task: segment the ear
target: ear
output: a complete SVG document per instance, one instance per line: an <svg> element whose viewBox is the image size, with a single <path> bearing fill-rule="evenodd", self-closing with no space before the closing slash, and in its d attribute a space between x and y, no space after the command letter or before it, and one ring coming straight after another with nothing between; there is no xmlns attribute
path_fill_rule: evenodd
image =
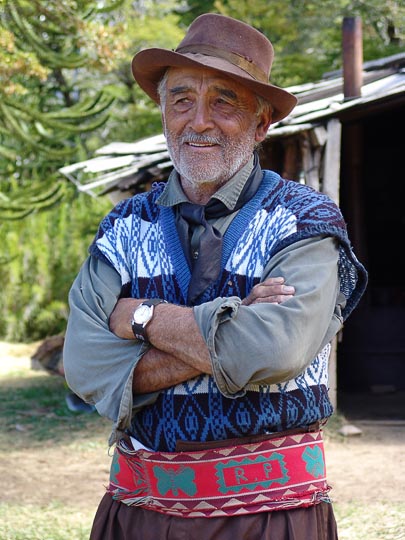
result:
<svg viewBox="0 0 405 540"><path fill-rule="evenodd" d="M264 112L260 115L255 134L255 140L257 143L261 142L266 138L268 130L272 120L272 112L269 110Z"/></svg>

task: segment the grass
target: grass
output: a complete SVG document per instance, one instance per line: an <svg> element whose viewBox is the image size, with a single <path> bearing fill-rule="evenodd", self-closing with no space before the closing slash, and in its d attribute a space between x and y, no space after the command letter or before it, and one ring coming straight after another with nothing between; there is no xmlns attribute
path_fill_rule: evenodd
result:
<svg viewBox="0 0 405 540"><path fill-rule="evenodd" d="M397 502L393 504L389 501L381 501L370 504L360 504L353 501L342 504L334 504L334 508L336 519L338 524L339 540L401 540L405 539L405 526L404 522L405 510L405 503L399 503Z"/></svg>
<svg viewBox="0 0 405 540"><path fill-rule="evenodd" d="M64 505L54 503L46 506L23 505L0 503L0 536L1 540L88 540L90 531L90 525L95 512L92 510L82 511L68 508Z"/></svg>
<svg viewBox="0 0 405 540"><path fill-rule="evenodd" d="M31 445L38 445L50 440L57 444L62 443L68 439L71 441L82 436L83 432L99 432L100 418L97 414L80 414L72 412L67 408L64 397L68 390L62 378L45 374L25 371L22 375L18 370L14 376L0 379L0 401L1 405L0 420L1 434L16 430L21 434L25 433L29 437ZM0 451L4 450L4 445L8 445L7 437L0 435ZM26 438L22 435L14 440L17 446L26 442Z"/></svg>
<svg viewBox="0 0 405 540"><path fill-rule="evenodd" d="M70 452L82 453L85 459L88 451L94 448L105 448L110 425L109 421L102 419L96 414L79 414L69 411L63 398L68 391L63 379L31 370L27 363L18 360L6 366L0 359L0 458L10 452L10 448L23 458L25 449L64 447ZM0 493L0 540L88 540L91 525L95 511L94 505L63 504L55 501L42 505L7 499L7 475L2 480L2 489ZM339 533L339 540L405 540L405 502L378 501L365 504L353 500L334 504ZM326 437L338 438L337 431L345 419L337 413L325 428Z"/></svg>
<svg viewBox="0 0 405 540"><path fill-rule="evenodd" d="M16 457L15 467L18 468L18 459L24 459L24 453L28 450L43 454L44 471L47 466L47 452L56 447L65 448L69 452L82 453L84 457L94 448L102 449L100 453L105 453L110 425L109 421L101 418L97 413L81 414L71 412L66 405L65 396L69 390L62 378L30 369L27 359L16 358L15 362L0 360L0 460L11 453ZM95 509L94 504L78 506L74 500L68 505L53 501L48 504L36 504L35 500L16 502L14 497L8 497L7 490L8 480L7 474L2 479L2 489L0 493L0 540L88 540ZM63 489L64 485L55 485L54 490ZM27 487L31 480L27 477ZM43 486L38 485L38 491Z"/></svg>

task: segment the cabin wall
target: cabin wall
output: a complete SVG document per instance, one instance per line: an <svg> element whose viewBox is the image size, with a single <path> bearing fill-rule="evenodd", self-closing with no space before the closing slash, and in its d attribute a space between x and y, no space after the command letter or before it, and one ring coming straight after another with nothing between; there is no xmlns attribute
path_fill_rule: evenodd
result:
<svg viewBox="0 0 405 540"><path fill-rule="evenodd" d="M389 388L393 391L405 389L405 264L402 252L404 248L405 216L404 203L405 199L404 156L403 140L397 136L395 126L402 126L405 119L404 106L387 111L373 113L343 125L343 152L341 182L342 198L342 209L348 220L348 228L358 255L369 271L369 283L367 291L359 309L355 311L344 328L338 367L339 384L342 390L356 390L365 391L381 388Z"/></svg>
<svg viewBox="0 0 405 540"><path fill-rule="evenodd" d="M403 104L351 113L317 127L318 135L308 130L289 137L270 138L266 141L261 152L262 165L278 172L285 177L306 183L329 194L339 205L344 215L355 252L369 272L369 285L359 305L346 322L339 336L339 343L335 343L335 360L332 356L330 376L332 401L336 402L338 393L354 395L384 391L400 393L405 391L405 265L403 258L405 223L405 199L404 154L403 143L393 127L405 125L405 108Z"/></svg>

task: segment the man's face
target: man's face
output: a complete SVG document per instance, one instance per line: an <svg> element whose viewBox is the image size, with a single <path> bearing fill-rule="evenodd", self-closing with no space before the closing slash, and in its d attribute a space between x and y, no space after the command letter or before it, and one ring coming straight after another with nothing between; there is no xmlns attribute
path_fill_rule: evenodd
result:
<svg viewBox="0 0 405 540"><path fill-rule="evenodd" d="M207 183L213 183L218 187L231 178L249 159L256 143L264 139L270 120L266 114L257 117L257 102L253 93L236 82L211 69L197 68L171 68L168 73L166 92L166 101L162 113L164 129L170 155L176 169L179 173L184 187L191 187Z"/></svg>

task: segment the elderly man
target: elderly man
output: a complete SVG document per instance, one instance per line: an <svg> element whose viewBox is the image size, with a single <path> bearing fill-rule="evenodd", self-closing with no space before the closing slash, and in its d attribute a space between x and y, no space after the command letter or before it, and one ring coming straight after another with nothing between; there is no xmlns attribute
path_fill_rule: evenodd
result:
<svg viewBox="0 0 405 540"><path fill-rule="evenodd" d="M366 272L352 252L341 213L331 200L316 191L261 169L255 148L265 138L270 124L287 116L297 102L294 96L268 82L274 53L266 36L241 21L211 13L196 18L176 51L149 49L137 53L131 66L137 83L160 105L165 135L174 169L166 185L155 185L151 191L121 202L103 221L70 293L70 314L64 350L65 375L72 389L114 422L110 443L115 446L108 489L98 509L90 536L94 540L238 538L309 540L337 538L336 526L328 494L321 425L332 413L327 384L329 344L360 299L366 284Z"/></svg>

